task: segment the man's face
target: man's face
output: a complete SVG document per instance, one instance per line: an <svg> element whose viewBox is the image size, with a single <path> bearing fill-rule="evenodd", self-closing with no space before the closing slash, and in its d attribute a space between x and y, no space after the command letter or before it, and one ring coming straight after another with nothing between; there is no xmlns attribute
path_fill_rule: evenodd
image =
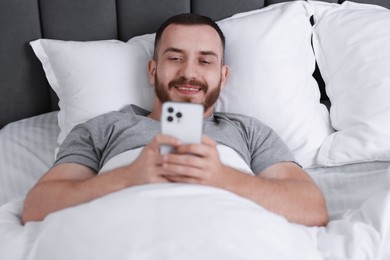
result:
<svg viewBox="0 0 390 260"><path fill-rule="evenodd" d="M165 30L162 35L157 51L157 60L149 63L149 77L150 81L155 87L157 96L161 104L166 101L187 102L202 104L204 105L206 114L211 114L212 110L226 79L228 72L227 66L222 65L223 50L221 41L218 34L212 27L205 25L181 25L171 24Z"/></svg>

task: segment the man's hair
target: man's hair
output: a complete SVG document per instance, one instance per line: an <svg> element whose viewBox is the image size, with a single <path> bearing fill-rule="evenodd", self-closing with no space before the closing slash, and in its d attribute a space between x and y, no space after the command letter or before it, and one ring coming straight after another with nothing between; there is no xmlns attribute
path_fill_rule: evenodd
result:
<svg viewBox="0 0 390 260"><path fill-rule="evenodd" d="M166 20L159 28L156 33L154 45L154 59L157 60L157 52L158 46L160 42L161 37L164 31L168 26L172 24L183 25L206 25L210 26L215 29L219 36L221 41L223 51L222 56L223 54L222 61L224 60L225 42L225 37L222 31L219 27L211 18L204 16L196 14L190 13L185 13L183 14L175 15Z"/></svg>

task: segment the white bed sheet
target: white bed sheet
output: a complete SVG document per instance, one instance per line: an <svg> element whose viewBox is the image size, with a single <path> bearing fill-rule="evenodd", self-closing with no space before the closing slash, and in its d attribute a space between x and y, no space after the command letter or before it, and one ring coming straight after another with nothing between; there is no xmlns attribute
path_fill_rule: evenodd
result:
<svg viewBox="0 0 390 260"><path fill-rule="evenodd" d="M266 211L258 205L225 191L208 187L182 184L146 185L123 190L88 203L49 215L45 221L22 226L20 218L25 194L53 162L58 130L55 112L11 124L0 131L0 206L0 242L0 259L169 259L354 259L390 259L389 243L390 221L390 162L375 162L307 170L325 194L332 221L326 228L309 228L289 223L282 218Z"/></svg>
<svg viewBox="0 0 390 260"><path fill-rule="evenodd" d="M42 175L54 163L54 151L57 145L57 137L59 133L59 128L57 122L57 111L49 113L12 123L6 126L0 130L0 205L19 197L24 197L31 188Z"/></svg>
<svg viewBox="0 0 390 260"><path fill-rule="evenodd" d="M312 169L307 169L307 171L312 177L323 192L326 198L329 214L332 219L336 219L348 211L356 209L362 205L362 203L379 192L383 191L390 190L390 171L387 170L390 166L390 162L370 162L366 163L359 163L333 167L327 167Z"/></svg>

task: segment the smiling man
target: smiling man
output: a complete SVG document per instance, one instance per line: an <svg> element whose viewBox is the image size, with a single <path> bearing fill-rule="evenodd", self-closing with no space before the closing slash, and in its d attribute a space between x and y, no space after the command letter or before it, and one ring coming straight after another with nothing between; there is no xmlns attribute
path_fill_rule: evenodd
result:
<svg viewBox="0 0 390 260"><path fill-rule="evenodd" d="M205 25L171 24L168 22L163 25L162 29L165 28L164 34L157 33L156 40L154 58L149 64L150 83L155 86L156 96L153 110L151 116L155 119L159 119L161 112L161 104L167 101L186 102L196 103L204 105L205 117L210 116L213 112L213 108L228 75L228 67L223 64L224 50L224 40L219 37L224 35L209 25Z"/></svg>
<svg viewBox="0 0 390 260"><path fill-rule="evenodd" d="M49 213L93 200L110 193L133 186L154 183L174 182L206 185L230 191L253 201L293 222L309 225L326 225L328 218L324 198L321 192L310 177L296 164L293 156L281 139L268 127L255 119L241 115L213 112L215 103L226 81L229 71L224 62L225 39L219 27L209 18L193 14L184 14L170 18L161 26L156 35L154 59L149 62L148 69L150 82L154 85L156 93L151 113L130 104L122 110L99 116L75 127L67 137L60 148L55 164L36 184L26 198L23 216L23 222L41 220ZM201 144L182 144L173 137L160 134L160 119L162 104L166 101L189 102L204 105L204 134ZM105 167L111 160L128 152L126 164L109 169ZM174 146L176 153L161 155L158 148L164 144ZM240 162L240 167L227 166L225 156L228 153Z"/></svg>

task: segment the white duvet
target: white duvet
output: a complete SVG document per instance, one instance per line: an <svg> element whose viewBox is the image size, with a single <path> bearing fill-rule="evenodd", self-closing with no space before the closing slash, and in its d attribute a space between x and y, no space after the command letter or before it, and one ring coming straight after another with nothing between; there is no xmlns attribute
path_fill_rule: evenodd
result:
<svg viewBox="0 0 390 260"><path fill-rule="evenodd" d="M15 260L37 259L41 260L50 259L134 259L138 260L165 259L241 259L306 259L310 260L321 259L390 259L390 192L381 192L366 201L359 209L347 213L337 220L332 220L326 228L311 228L287 222L284 218L267 211L253 202L226 191L206 186L168 183L144 185L126 189L84 204L51 214L43 222L31 222L23 226L20 221L23 200L7 203L0 208L0 259Z"/></svg>

